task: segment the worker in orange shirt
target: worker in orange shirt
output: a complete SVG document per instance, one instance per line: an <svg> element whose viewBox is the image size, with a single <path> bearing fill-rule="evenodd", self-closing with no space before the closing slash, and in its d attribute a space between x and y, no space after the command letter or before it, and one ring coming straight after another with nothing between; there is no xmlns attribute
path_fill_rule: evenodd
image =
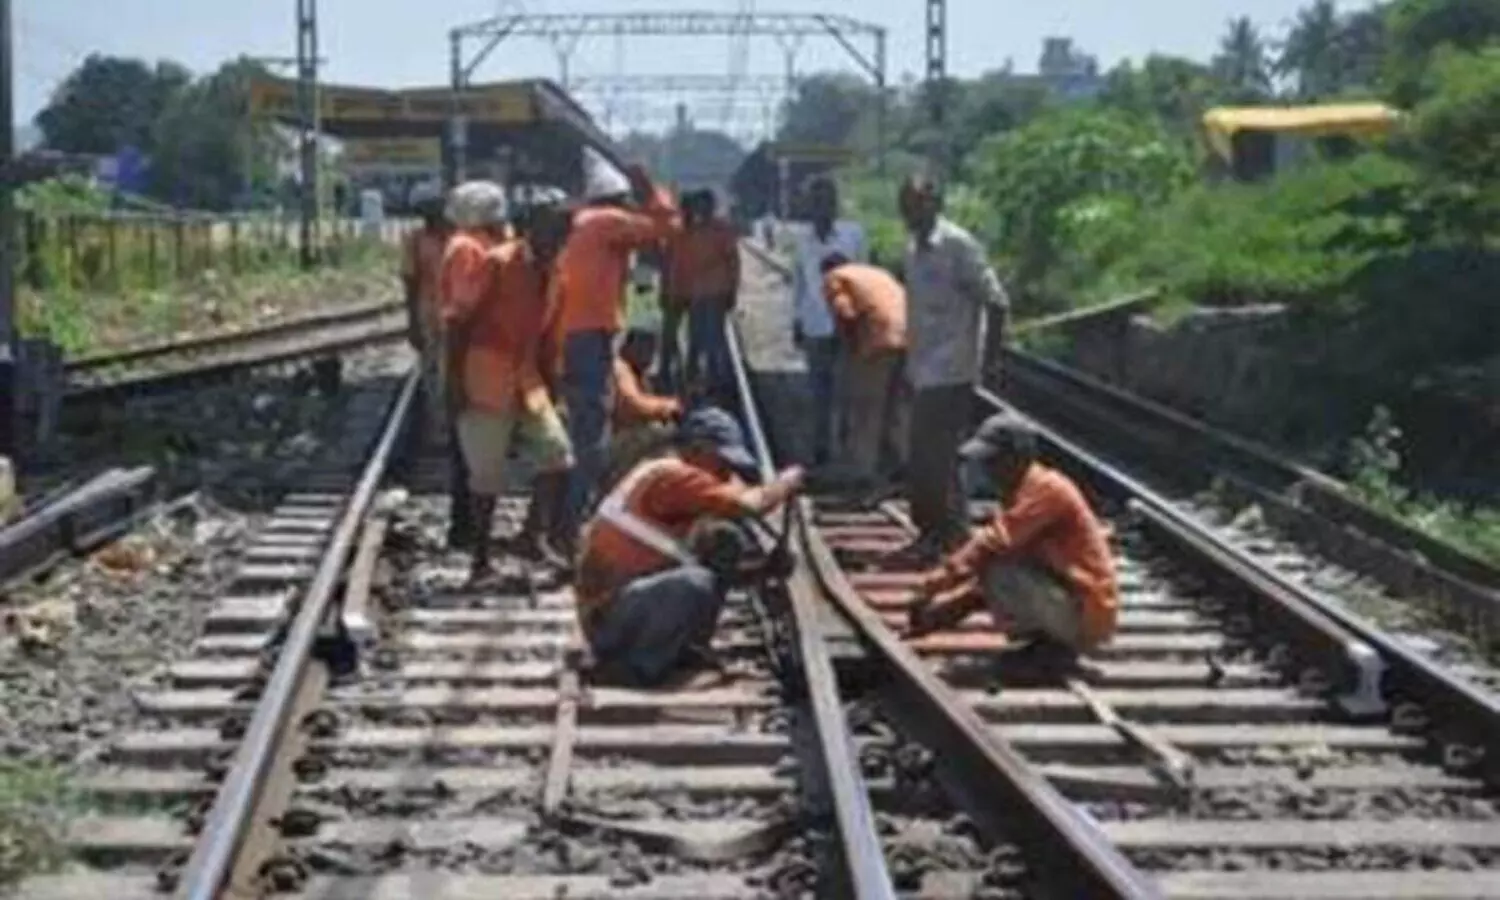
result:
<svg viewBox="0 0 1500 900"><path fill-rule="evenodd" d="M442 329L443 309L473 306L484 287L486 276L486 256L491 247L505 239L507 233L505 193L499 185L486 181L469 181L450 191L445 215L452 228L444 249L438 280L439 320ZM454 374L448 338L445 333L441 367L445 377L444 395L450 468L450 523L447 540L450 550L471 550L474 535L473 504L468 487L469 478L456 427L461 397L452 394Z"/></svg>
<svg viewBox="0 0 1500 900"><path fill-rule="evenodd" d="M899 465L905 456L907 395L903 374L906 346L906 290L890 273L876 266L852 262L842 254L833 253L823 259L824 293L846 352L850 433L846 448L858 489L873 489L879 481L881 454L886 451Z"/></svg>
<svg viewBox="0 0 1500 900"><path fill-rule="evenodd" d="M689 346L685 369L686 384L694 388L705 387L711 396L731 386L733 377L725 332L725 318L736 307L740 278L740 261L737 234L730 224L716 217L716 198L712 191L707 189L686 194L683 201L683 226L670 243L667 285L664 294L671 295L674 304L686 308L689 322ZM669 331L664 344L675 343L675 334ZM663 370L668 369L668 357L663 355Z"/></svg>
<svg viewBox="0 0 1500 900"><path fill-rule="evenodd" d="M679 427L676 452L664 458L648 460L635 467L606 496L583 533L581 561L574 585L581 629L588 642L597 670L606 678L641 687L659 686L682 674L712 678L719 666L708 648L729 587L734 583L743 547L725 540L724 522L766 515L787 502L802 486L801 468L788 469L768 484L748 487L741 479L755 478L755 466L736 420L722 409L707 407L690 412Z"/></svg>
<svg viewBox="0 0 1500 900"><path fill-rule="evenodd" d="M1024 644L1010 659L1048 667L1070 668L1080 652L1087 652L1110 640L1116 628L1118 597L1115 569L1106 531L1074 481L1038 461L1036 433L1027 424L1008 414L998 414L985 421L959 452L961 459L997 485L1001 504L990 524L973 532L967 542L922 579L909 615L912 636L954 625L986 604L998 622L1007 623L1010 635Z"/></svg>
<svg viewBox="0 0 1500 900"><path fill-rule="evenodd" d="M438 187L424 183L413 189L409 202L423 223L407 236L402 247L401 278L408 318L409 341L419 356L422 369L422 391L419 402L420 413L413 419L421 425L411 433L418 438L425 433L434 434L447 427L448 418L443 399L444 374L442 370L444 358L441 330L439 287L442 263L450 230L444 214L443 198Z"/></svg>
<svg viewBox="0 0 1500 900"><path fill-rule="evenodd" d="M569 215L559 208L534 210L525 237L496 243L483 256L482 265L461 288L445 295L443 315L448 334L451 389L461 405L456 428L467 468L473 513L473 579L477 581L489 573L492 519L497 495L505 487L507 458L513 443L531 454L537 473L529 519L535 529L524 537L537 555L561 568L565 562L550 550L546 535L573 460L566 433L549 392L543 370L547 355L545 340L556 312L552 291L553 264L567 237ZM485 220L504 222L504 194L484 195Z"/></svg>
<svg viewBox="0 0 1500 900"><path fill-rule="evenodd" d="M671 236L678 224L675 206L669 195L653 186L643 170L635 167L623 176L593 151L586 150L586 205L574 215L572 232L558 262L562 299L560 328L563 360L562 392L567 411L567 425L576 460L567 491L560 533L565 544L571 544L602 476L608 457L609 394L614 355L613 340L623 327L628 270L632 253L646 250Z"/></svg>
<svg viewBox="0 0 1500 900"><path fill-rule="evenodd" d="M674 423L682 415L682 403L677 397L653 394L646 385L647 370L656 353L657 335L642 327L628 331L613 366L614 401L611 421L612 431L608 469L600 490L608 490L641 459L669 445Z"/></svg>

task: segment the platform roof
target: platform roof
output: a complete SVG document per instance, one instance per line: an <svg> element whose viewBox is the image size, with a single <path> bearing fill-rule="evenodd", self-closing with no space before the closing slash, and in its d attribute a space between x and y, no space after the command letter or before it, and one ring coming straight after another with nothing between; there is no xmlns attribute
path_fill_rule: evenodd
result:
<svg viewBox="0 0 1500 900"><path fill-rule="evenodd" d="M489 157L501 146L515 147L534 168L526 174L568 188L577 188L581 179L581 147L593 146L614 163L622 162L617 146L569 94L551 81L537 79L471 85L458 100L466 120L469 156L476 161ZM349 141L422 139L447 141L454 98L448 86L395 89L323 84L319 90L319 128L326 135ZM299 120L296 80L268 77L251 82L251 113L294 125Z"/></svg>

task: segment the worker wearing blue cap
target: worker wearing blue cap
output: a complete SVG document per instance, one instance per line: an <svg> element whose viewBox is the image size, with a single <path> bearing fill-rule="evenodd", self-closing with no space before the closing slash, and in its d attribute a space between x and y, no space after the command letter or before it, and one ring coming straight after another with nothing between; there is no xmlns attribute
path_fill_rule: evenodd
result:
<svg viewBox="0 0 1500 900"><path fill-rule="evenodd" d="M786 470L766 484L756 485L756 459L748 452L739 423L723 409L708 406L688 413L679 426L673 453L638 464L609 492L584 530L575 590L580 625L600 671L611 679L643 687L660 686L684 675L687 687L716 682L722 673L708 648L739 557L723 523L767 514L782 506L801 488L805 475L799 467Z"/></svg>

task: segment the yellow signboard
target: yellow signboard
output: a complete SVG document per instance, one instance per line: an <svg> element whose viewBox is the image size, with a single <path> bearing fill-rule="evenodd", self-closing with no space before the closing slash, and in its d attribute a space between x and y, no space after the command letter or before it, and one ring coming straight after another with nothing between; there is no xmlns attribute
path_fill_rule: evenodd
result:
<svg viewBox="0 0 1500 900"><path fill-rule="evenodd" d="M404 166L433 168L441 166L441 142L435 138L390 138L386 139L362 139L346 141L344 159L347 165L355 167Z"/></svg>
<svg viewBox="0 0 1500 900"><path fill-rule="evenodd" d="M319 87L319 118L325 121L361 122L444 122L454 113L452 96L448 88L424 88L393 91L379 89L328 85ZM461 95L458 111L471 121L501 124L526 124L535 119L531 87L523 82L472 86ZM250 93L251 114L294 121L299 115L296 82L288 79L266 78L252 81Z"/></svg>

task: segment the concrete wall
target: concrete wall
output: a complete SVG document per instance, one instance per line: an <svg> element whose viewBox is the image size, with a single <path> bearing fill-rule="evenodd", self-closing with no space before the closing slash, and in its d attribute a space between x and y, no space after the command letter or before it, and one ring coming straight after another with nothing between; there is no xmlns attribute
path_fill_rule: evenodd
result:
<svg viewBox="0 0 1500 900"><path fill-rule="evenodd" d="M1137 393L1147 396L1209 421L1232 426L1265 425L1264 416L1285 394L1284 366L1275 362L1286 326L1285 310L1277 305L1234 309L1207 309L1195 311L1183 319L1165 328L1145 315L1107 315L1067 325L1072 341L1066 360L1071 365Z"/></svg>

